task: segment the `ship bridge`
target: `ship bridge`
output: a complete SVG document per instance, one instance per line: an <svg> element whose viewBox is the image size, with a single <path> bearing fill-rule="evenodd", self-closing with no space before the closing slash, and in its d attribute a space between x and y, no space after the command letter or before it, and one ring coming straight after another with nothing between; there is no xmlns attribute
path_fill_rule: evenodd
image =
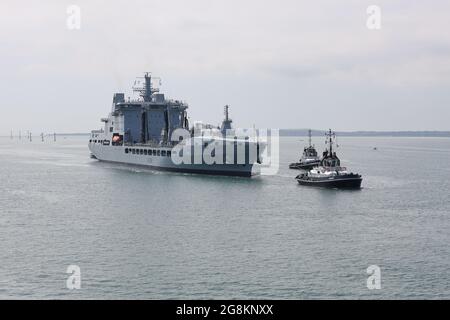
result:
<svg viewBox="0 0 450 320"><path fill-rule="evenodd" d="M105 123L106 131L123 135L123 142L127 144L144 144L148 143L157 144L167 144L173 131L178 128L189 128L186 110L188 107L187 103L179 100L166 99L164 94L159 92L159 89L152 86L152 75L148 72L143 76L144 81L142 86L138 86L141 82L136 80L133 87L133 91L139 93L140 99L125 101L124 93L115 93L113 97L113 109L108 123Z"/></svg>

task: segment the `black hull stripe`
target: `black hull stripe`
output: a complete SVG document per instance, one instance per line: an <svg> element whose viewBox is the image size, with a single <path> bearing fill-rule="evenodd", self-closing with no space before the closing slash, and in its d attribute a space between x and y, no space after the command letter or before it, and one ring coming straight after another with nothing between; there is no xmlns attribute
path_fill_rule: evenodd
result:
<svg viewBox="0 0 450 320"><path fill-rule="evenodd" d="M346 180L326 181L308 181L297 179L299 180L297 180L300 185L311 186L323 187L340 188L359 188L361 187L362 179L350 179Z"/></svg>

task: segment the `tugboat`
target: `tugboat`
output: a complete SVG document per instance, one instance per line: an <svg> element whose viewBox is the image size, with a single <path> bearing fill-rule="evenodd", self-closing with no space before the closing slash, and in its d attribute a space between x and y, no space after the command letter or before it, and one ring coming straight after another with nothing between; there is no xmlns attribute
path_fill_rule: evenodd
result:
<svg viewBox="0 0 450 320"><path fill-rule="evenodd" d="M296 178L299 184L304 185L325 187L332 188L337 188L358 189L361 187L362 179L361 175L350 172L345 167L341 167L339 158L337 157L336 152L333 152L333 146L335 135L330 129L328 133L326 133L327 139L327 143L329 144L329 148L324 151L320 166L313 168L309 171L298 175Z"/></svg>
<svg viewBox="0 0 450 320"><path fill-rule="evenodd" d="M304 151L302 156L299 161L299 162L289 164L289 168L292 169L309 170L315 167L320 165L321 161L316 150L312 144L312 138L311 140L312 133L311 129L308 131L309 141L309 146L304 148Z"/></svg>

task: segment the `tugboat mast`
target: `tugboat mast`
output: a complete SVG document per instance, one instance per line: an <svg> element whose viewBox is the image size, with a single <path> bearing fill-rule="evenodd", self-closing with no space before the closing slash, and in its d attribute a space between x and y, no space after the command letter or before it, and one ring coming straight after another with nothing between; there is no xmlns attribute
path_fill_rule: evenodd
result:
<svg viewBox="0 0 450 320"><path fill-rule="evenodd" d="M325 134L328 139L329 147L330 156L332 156L333 152L332 154L333 138L334 136L335 138L335 133L330 130L332 129L329 129L329 132Z"/></svg>
<svg viewBox="0 0 450 320"><path fill-rule="evenodd" d="M312 147L312 131L310 128L308 131L309 143L309 147Z"/></svg>

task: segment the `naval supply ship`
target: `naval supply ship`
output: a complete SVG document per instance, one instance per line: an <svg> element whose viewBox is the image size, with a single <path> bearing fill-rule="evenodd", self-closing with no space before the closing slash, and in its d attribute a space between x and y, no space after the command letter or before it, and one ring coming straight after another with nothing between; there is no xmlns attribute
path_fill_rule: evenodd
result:
<svg viewBox="0 0 450 320"><path fill-rule="evenodd" d="M204 174L251 177L260 173L261 155L267 143L259 138L256 130L243 130L247 135L235 132L232 126L232 121L229 117L229 108L225 105L225 118L220 127L198 123L190 128L187 112L188 104L179 100L166 99L165 95L159 92L159 88L153 86L151 73L144 74L142 86L136 86L136 80L132 91L139 93L139 98L125 101L125 93L114 93L113 98L112 109L107 118L100 119L104 124L102 129L91 131L89 146L92 158L103 161L142 166L157 170Z"/></svg>

